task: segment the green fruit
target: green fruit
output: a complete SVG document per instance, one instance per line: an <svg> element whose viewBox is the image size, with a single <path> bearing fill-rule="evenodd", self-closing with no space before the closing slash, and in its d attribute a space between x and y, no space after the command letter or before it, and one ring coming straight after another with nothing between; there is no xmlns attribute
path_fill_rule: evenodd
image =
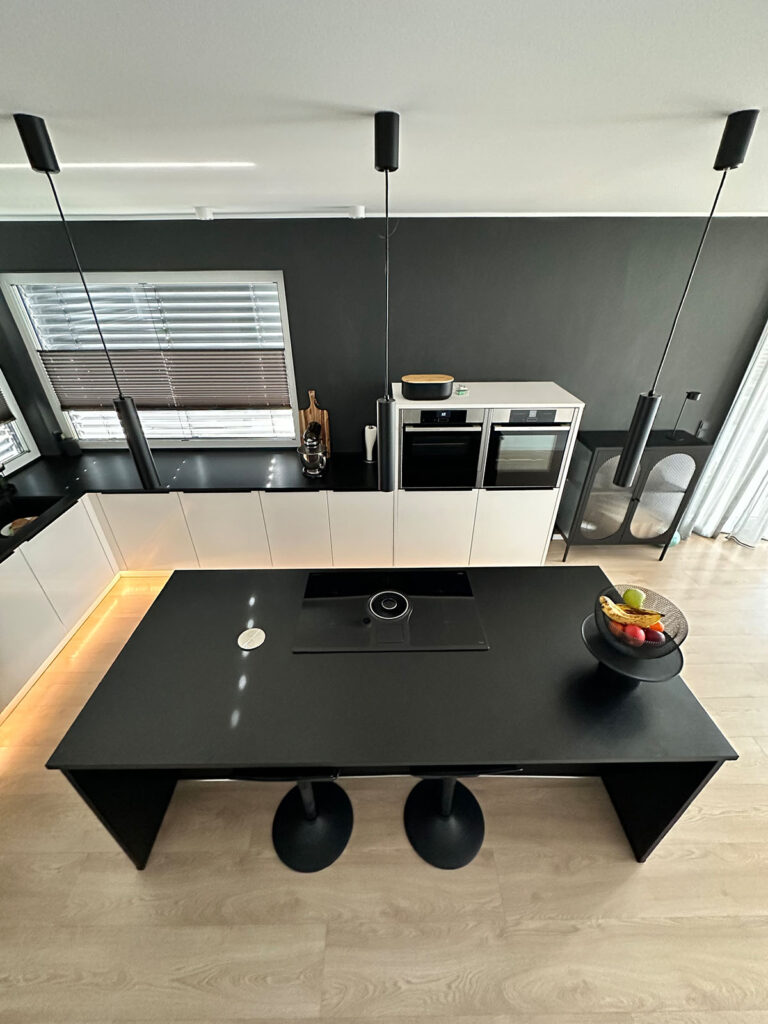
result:
<svg viewBox="0 0 768 1024"><path fill-rule="evenodd" d="M642 609L646 598L646 594L642 590L634 588L628 588L624 593L622 597L623 603L634 609L638 610Z"/></svg>

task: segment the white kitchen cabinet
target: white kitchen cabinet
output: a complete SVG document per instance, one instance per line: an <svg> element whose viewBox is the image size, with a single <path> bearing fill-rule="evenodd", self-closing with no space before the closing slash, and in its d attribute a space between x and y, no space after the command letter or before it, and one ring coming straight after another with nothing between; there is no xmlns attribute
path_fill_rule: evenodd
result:
<svg viewBox="0 0 768 1024"><path fill-rule="evenodd" d="M496 566L539 565L543 563L551 538L553 523L559 492L553 489L529 490L481 490L478 499L470 563L474 566Z"/></svg>
<svg viewBox="0 0 768 1024"><path fill-rule="evenodd" d="M269 568L272 564L260 498L258 492L238 493L203 493L187 492L180 495L181 504L201 568Z"/></svg>
<svg viewBox="0 0 768 1024"><path fill-rule="evenodd" d="M21 552L17 549L0 564L0 711L11 701L62 640L66 630Z"/></svg>
<svg viewBox="0 0 768 1024"><path fill-rule="evenodd" d="M391 566L393 562L393 528L394 496L392 492L367 491L363 492L340 492L328 491L328 499L333 565L339 567L382 567Z"/></svg>
<svg viewBox="0 0 768 1024"><path fill-rule="evenodd" d="M331 567L332 561L327 495L327 491L309 492L287 492L265 491L260 494L273 565L276 568Z"/></svg>
<svg viewBox="0 0 768 1024"><path fill-rule="evenodd" d="M467 565L469 561L478 490L436 491L415 491L401 490L396 493L395 564L406 566L452 566Z"/></svg>
<svg viewBox="0 0 768 1024"><path fill-rule="evenodd" d="M100 502L126 570L171 570L181 568L197 568L199 564L177 493L100 494Z"/></svg>
<svg viewBox="0 0 768 1024"><path fill-rule="evenodd" d="M115 573L84 507L79 502L55 520L36 536L20 546L19 551L30 567L67 630L72 629L114 578Z"/></svg>

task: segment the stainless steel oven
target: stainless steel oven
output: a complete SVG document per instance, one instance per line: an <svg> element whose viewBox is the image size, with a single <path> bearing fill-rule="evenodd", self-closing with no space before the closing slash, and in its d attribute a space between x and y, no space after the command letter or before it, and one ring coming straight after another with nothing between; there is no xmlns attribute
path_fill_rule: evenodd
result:
<svg viewBox="0 0 768 1024"><path fill-rule="evenodd" d="M473 488L477 485L484 415L484 409L437 409L433 410L407 410L402 413L401 455L400 459L401 487L408 489L462 489Z"/></svg>
<svg viewBox="0 0 768 1024"><path fill-rule="evenodd" d="M512 410L495 408L492 412L483 480L484 488L556 488L559 482L571 426L572 411L551 409Z"/></svg>

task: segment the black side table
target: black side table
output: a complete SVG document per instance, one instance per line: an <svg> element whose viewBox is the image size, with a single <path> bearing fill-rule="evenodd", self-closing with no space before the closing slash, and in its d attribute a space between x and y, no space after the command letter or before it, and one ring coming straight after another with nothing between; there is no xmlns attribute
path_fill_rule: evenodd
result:
<svg viewBox="0 0 768 1024"><path fill-rule="evenodd" d="M655 544L662 547L660 561L664 557L706 463L712 445L684 431L654 430L651 434L632 487L616 487L613 478L626 437L626 431L583 431L578 434L557 518L557 527L566 540L565 561L571 546L597 544Z"/></svg>

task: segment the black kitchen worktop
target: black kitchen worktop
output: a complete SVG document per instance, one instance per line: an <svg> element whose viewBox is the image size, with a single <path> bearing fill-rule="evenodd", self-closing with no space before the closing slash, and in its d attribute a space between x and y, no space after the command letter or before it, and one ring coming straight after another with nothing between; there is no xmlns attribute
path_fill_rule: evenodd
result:
<svg viewBox="0 0 768 1024"><path fill-rule="evenodd" d="M63 497L15 496L4 496L0 501L0 528L20 517L36 517L30 523L13 535L8 537L0 535L0 562L7 558L19 545L32 538L62 514L74 505L77 499L71 494Z"/></svg>
<svg viewBox="0 0 768 1024"><path fill-rule="evenodd" d="M646 446L650 448L661 447L687 447L698 446L711 447L712 442L701 439L688 432L680 430L676 431L672 439L670 430L651 430ZM627 430L588 430L578 432L578 441L591 450L602 448L616 448L621 447L625 444L628 434Z"/></svg>
<svg viewBox="0 0 768 1024"><path fill-rule="evenodd" d="M327 489L350 491L377 489L376 466L365 463L361 453L337 453L330 458L325 475L318 480L311 480L302 474L300 461L294 448L268 449L155 449L153 453L164 490L205 492L267 490L307 491ZM116 492L137 491L142 489L130 454L126 451L88 451L77 457L44 457L9 477L20 495L80 495L86 492Z"/></svg>
<svg viewBox="0 0 768 1024"><path fill-rule="evenodd" d="M607 580L598 567L474 568L467 571L489 650L325 653L292 653L308 574L303 570L175 571L48 762L48 767L63 769L164 769L222 772L239 767L262 770L266 778L300 765L305 772L364 771L418 771L419 766L651 764L729 760L737 755L681 679L632 686L601 678L581 638L581 624ZM243 652L236 642L241 629L260 626L267 634L261 647Z"/></svg>

